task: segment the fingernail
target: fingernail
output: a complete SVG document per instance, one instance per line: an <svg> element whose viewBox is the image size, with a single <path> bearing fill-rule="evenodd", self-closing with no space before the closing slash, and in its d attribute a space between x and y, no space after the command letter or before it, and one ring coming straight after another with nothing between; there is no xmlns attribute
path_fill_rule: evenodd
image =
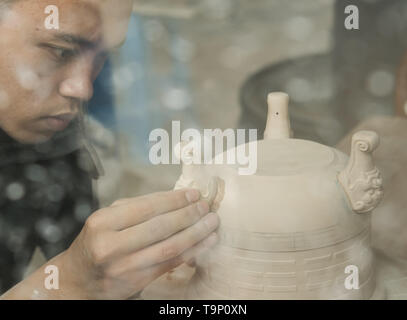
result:
<svg viewBox="0 0 407 320"><path fill-rule="evenodd" d="M200 192L197 190L188 190L186 193L186 197L189 203L192 203L197 201L200 197Z"/></svg>
<svg viewBox="0 0 407 320"><path fill-rule="evenodd" d="M209 230L213 230L218 227L219 223L219 219L217 214L216 213L212 213L208 215L208 216L204 218L204 222L208 228Z"/></svg>
<svg viewBox="0 0 407 320"><path fill-rule="evenodd" d="M189 259L186 263L189 267L194 268L196 267L196 259L194 258L190 258L192 259Z"/></svg>
<svg viewBox="0 0 407 320"><path fill-rule="evenodd" d="M209 206L207 202L202 200L197 203L197 208L201 215L202 216L203 216L209 212Z"/></svg>

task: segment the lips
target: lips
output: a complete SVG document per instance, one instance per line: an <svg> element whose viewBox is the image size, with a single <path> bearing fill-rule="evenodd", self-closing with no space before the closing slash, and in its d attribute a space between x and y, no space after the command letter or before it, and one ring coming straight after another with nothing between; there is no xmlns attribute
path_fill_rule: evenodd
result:
<svg viewBox="0 0 407 320"><path fill-rule="evenodd" d="M61 114L63 115L59 115L46 117L44 119L48 127L53 131L62 131L68 127L70 123L75 117L77 115L71 114Z"/></svg>

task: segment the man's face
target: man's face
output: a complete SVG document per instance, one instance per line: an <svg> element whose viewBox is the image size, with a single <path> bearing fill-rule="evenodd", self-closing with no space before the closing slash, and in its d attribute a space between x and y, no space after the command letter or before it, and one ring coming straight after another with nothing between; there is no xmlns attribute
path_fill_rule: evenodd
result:
<svg viewBox="0 0 407 320"><path fill-rule="evenodd" d="M0 21L0 127L10 136L23 143L37 143L48 139L58 131L63 131L77 115L81 104L89 100L93 94L93 83L105 62L108 52L120 46L124 41L132 4L132 0L20 0L11 6L10 10L6 10ZM57 6L59 13L59 30L47 30L45 23L46 19L50 14L45 13L45 8L49 5Z"/></svg>

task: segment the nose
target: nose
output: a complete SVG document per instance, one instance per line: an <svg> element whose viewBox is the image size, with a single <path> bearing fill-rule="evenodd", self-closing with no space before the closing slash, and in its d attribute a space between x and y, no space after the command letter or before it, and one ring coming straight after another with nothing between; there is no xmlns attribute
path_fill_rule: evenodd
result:
<svg viewBox="0 0 407 320"><path fill-rule="evenodd" d="M92 73L89 69L91 68L85 68L84 66L80 66L68 75L60 84L59 90L61 95L68 98L72 98L77 99L83 101L88 101L92 98L93 94L93 80Z"/></svg>

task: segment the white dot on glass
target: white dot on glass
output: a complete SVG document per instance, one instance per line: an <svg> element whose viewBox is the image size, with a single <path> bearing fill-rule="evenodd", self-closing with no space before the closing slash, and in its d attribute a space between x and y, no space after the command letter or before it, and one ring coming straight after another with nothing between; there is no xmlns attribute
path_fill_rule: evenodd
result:
<svg viewBox="0 0 407 320"><path fill-rule="evenodd" d="M19 65L21 66L17 66L16 70L17 78L20 84L24 89L31 90L36 89L39 83L40 83L38 75L32 70L29 68L25 66Z"/></svg>
<svg viewBox="0 0 407 320"><path fill-rule="evenodd" d="M306 79L298 78L292 78L286 85L286 89L285 89L290 95L294 101L301 102L306 102L311 100L312 98L312 88L310 83Z"/></svg>
<svg viewBox="0 0 407 320"><path fill-rule="evenodd" d="M76 205L74 212L75 218L78 220L76 221L84 222L89 216L91 212L91 207L86 203L78 203L80 204Z"/></svg>
<svg viewBox="0 0 407 320"><path fill-rule="evenodd" d="M172 49L172 52L178 60L185 62L191 60L194 54L195 50L194 46L191 42L187 40L182 38L178 38L174 43L174 45Z"/></svg>
<svg viewBox="0 0 407 320"><path fill-rule="evenodd" d="M168 90L163 94L162 101L165 107L169 109L176 110L182 110L188 107L188 106L190 102L190 98L188 93L186 90L178 88L173 88Z"/></svg>
<svg viewBox="0 0 407 320"><path fill-rule="evenodd" d="M42 166L38 165L30 165L26 168L25 173L26 177L32 181L39 182L45 181L47 177L47 175L46 171Z"/></svg>
<svg viewBox="0 0 407 320"><path fill-rule="evenodd" d="M37 232L41 235L43 239L51 243L55 243L61 239L62 237L62 230L56 225L49 220L47 219L42 219L36 224L36 228Z"/></svg>
<svg viewBox="0 0 407 320"><path fill-rule="evenodd" d="M125 90L129 88L134 83L135 79L135 75L133 71L129 66L124 66L120 68L113 74L113 79L114 85L118 88L122 90Z"/></svg>
<svg viewBox="0 0 407 320"><path fill-rule="evenodd" d="M15 201L19 200L24 197L25 193L25 189L23 185L19 183L13 183L9 185L8 185L6 189L6 194L9 199L13 201Z"/></svg>
<svg viewBox="0 0 407 320"><path fill-rule="evenodd" d="M156 42L161 40L165 35L166 30L165 29L161 22L156 20L148 20L144 25L145 36L148 41L152 42Z"/></svg>
<svg viewBox="0 0 407 320"><path fill-rule="evenodd" d="M370 93L375 96L382 97L388 96L392 92L394 85L394 78L392 74L390 72L382 70L377 70L369 75L368 79L367 88Z"/></svg>
<svg viewBox="0 0 407 320"><path fill-rule="evenodd" d="M38 299L40 294L38 290L35 289L33 292L32 296L30 297L33 299Z"/></svg>
<svg viewBox="0 0 407 320"><path fill-rule="evenodd" d="M63 188L59 185L54 185L50 187L47 194L48 199L53 202L59 202L63 198L64 194L65 193Z"/></svg>
<svg viewBox="0 0 407 320"><path fill-rule="evenodd" d="M146 39L151 42L156 42L162 39L165 35L166 31L162 23L156 20L148 20L144 25Z"/></svg>
<svg viewBox="0 0 407 320"><path fill-rule="evenodd" d="M300 17L295 17L288 20L284 26L284 30L288 37L296 41L306 40L312 33L313 27L313 23L310 19L305 17L299 16Z"/></svg>

